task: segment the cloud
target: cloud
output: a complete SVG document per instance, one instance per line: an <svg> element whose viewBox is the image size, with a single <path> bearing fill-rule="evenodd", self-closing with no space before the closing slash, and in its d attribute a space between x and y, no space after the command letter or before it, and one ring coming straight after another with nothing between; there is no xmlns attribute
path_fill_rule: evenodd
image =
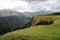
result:
<svg viewBox="0 0 60 40"><path fill-rule="evenodd" d="M20 1L24 1L30 3L35 3L47 1L48 0L18 0Z"/></svg>
<svg viewBox="0 0 60 40"><path fill-rule="evenodd" d="M47 1L45 0L24 0L27 1Z"/></svg>
<svg viewBox="0 0 60 40"><path fill-rule="evenodd" d="M56 0L44 0L44 2L41 1L43 0L38 0L32 1L34 0L27 0L29 1L25 0L25 3L26 1L28 5L24 8L21 8L24 10L25 8L25 11L30 11L31 12L43 10L48 11L53 11L53 7L54 9L56 5L55 6L56 2ZM15 10L22 11L18 9L22 9L19 7L21 6L17 7L16 6ZM32 2L27 2L30 1ZM36 3L36 1L37 1L37 2Z"/></svg>
<svg viewBox="0 0 60 40"><path fill-rule="evenodd" d="M14 2L8 1L0 1L0 8L7 9L11 9L17 7L21 7L23 9L27 7L28 3L23 1L18 1Z"/></svg>
<svg viewBox="0 0 60 40"><path fill-rule="evenodd" d="M31 6L33 10L53 10L51 8L55 6L56 1L48 0L50 1L41 2L33 4L31 4Z"/></svg>
<svg viewBox="0 0 60 40"><path fill-rule="evenodd" d="M56 0L55 8L52 9L56 12L60 12L60 0Z"/></svg>
<svg viewBox="0 0 60 40"><path fill-rule="evenodd" d="M44 10L47 11L51 11L55 12L56 11L60 11L60 3L59 5L60 1L58 0L0 0L0 9L9 9L22 12L31 12Z"/></svg>

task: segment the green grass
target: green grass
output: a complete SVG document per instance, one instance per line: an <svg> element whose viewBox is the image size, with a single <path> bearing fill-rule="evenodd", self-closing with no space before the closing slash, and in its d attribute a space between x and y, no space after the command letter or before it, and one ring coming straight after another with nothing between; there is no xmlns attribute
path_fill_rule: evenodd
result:
<svg viewBox="0 0 60 40"><path fill-rule="evenodd" d="M60 40L60 16L54 16L58 18L57 19L54 24L50 25L41 25L28 28L20 30L17 30L13 32L10 32L6 34L1 36L0 39L1 40Z"/></svg>

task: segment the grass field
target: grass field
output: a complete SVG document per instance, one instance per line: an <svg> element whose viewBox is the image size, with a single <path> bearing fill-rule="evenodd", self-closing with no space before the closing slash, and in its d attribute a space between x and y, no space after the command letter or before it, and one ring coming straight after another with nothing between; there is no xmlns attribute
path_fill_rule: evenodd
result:
<svg viewBox="0 0 60 40"><path fill-rule="evenodd" d="M54 24L49 25L45 25L33 26L32 27L20 30L17 30L13 32L10 32L4 35L0 36L0 40L60 40L60 16L54 16L58 18L57 19Z"/></svg>

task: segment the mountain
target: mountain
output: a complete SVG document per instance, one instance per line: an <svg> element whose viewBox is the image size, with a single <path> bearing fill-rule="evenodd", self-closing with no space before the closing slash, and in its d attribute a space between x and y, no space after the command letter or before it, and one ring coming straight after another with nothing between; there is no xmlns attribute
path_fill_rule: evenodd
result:
<svg viewBox="0 0 60 40"><path fill-rule="evenodd" d="M28 27L26 26L30 24L28 24L30 21L30 19L19 12L14 11L10 10L0 10L0 34L2 34L6 33L10 31L13 31L18 29L22 29Z"/></svg>
<svg viewBox="0 0 60 40"><path fill-rule="evenodd" d="M60 15L60 12L55 12L51 14L48 15Z"/></svg>
<svg viewBox="0 0 60 40"><path fill-rule="evenodd" d="M23 12L22 14L26 16L31 17L37 15L42 15L51 14L53 12L49 11L38 11L34 12Z"/></svg>

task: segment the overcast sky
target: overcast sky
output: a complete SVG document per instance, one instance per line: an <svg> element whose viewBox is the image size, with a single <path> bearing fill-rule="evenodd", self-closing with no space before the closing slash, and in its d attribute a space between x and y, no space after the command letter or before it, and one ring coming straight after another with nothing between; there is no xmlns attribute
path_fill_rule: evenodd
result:
<svg viewBox="0 0 60 40"><path fill-rule="evenodd" d="M47 11L60 12L60 0L0 0L0 10L3 9L10 9L22 12L30 12L39 11L44 10L42 11Z"/></svg>

